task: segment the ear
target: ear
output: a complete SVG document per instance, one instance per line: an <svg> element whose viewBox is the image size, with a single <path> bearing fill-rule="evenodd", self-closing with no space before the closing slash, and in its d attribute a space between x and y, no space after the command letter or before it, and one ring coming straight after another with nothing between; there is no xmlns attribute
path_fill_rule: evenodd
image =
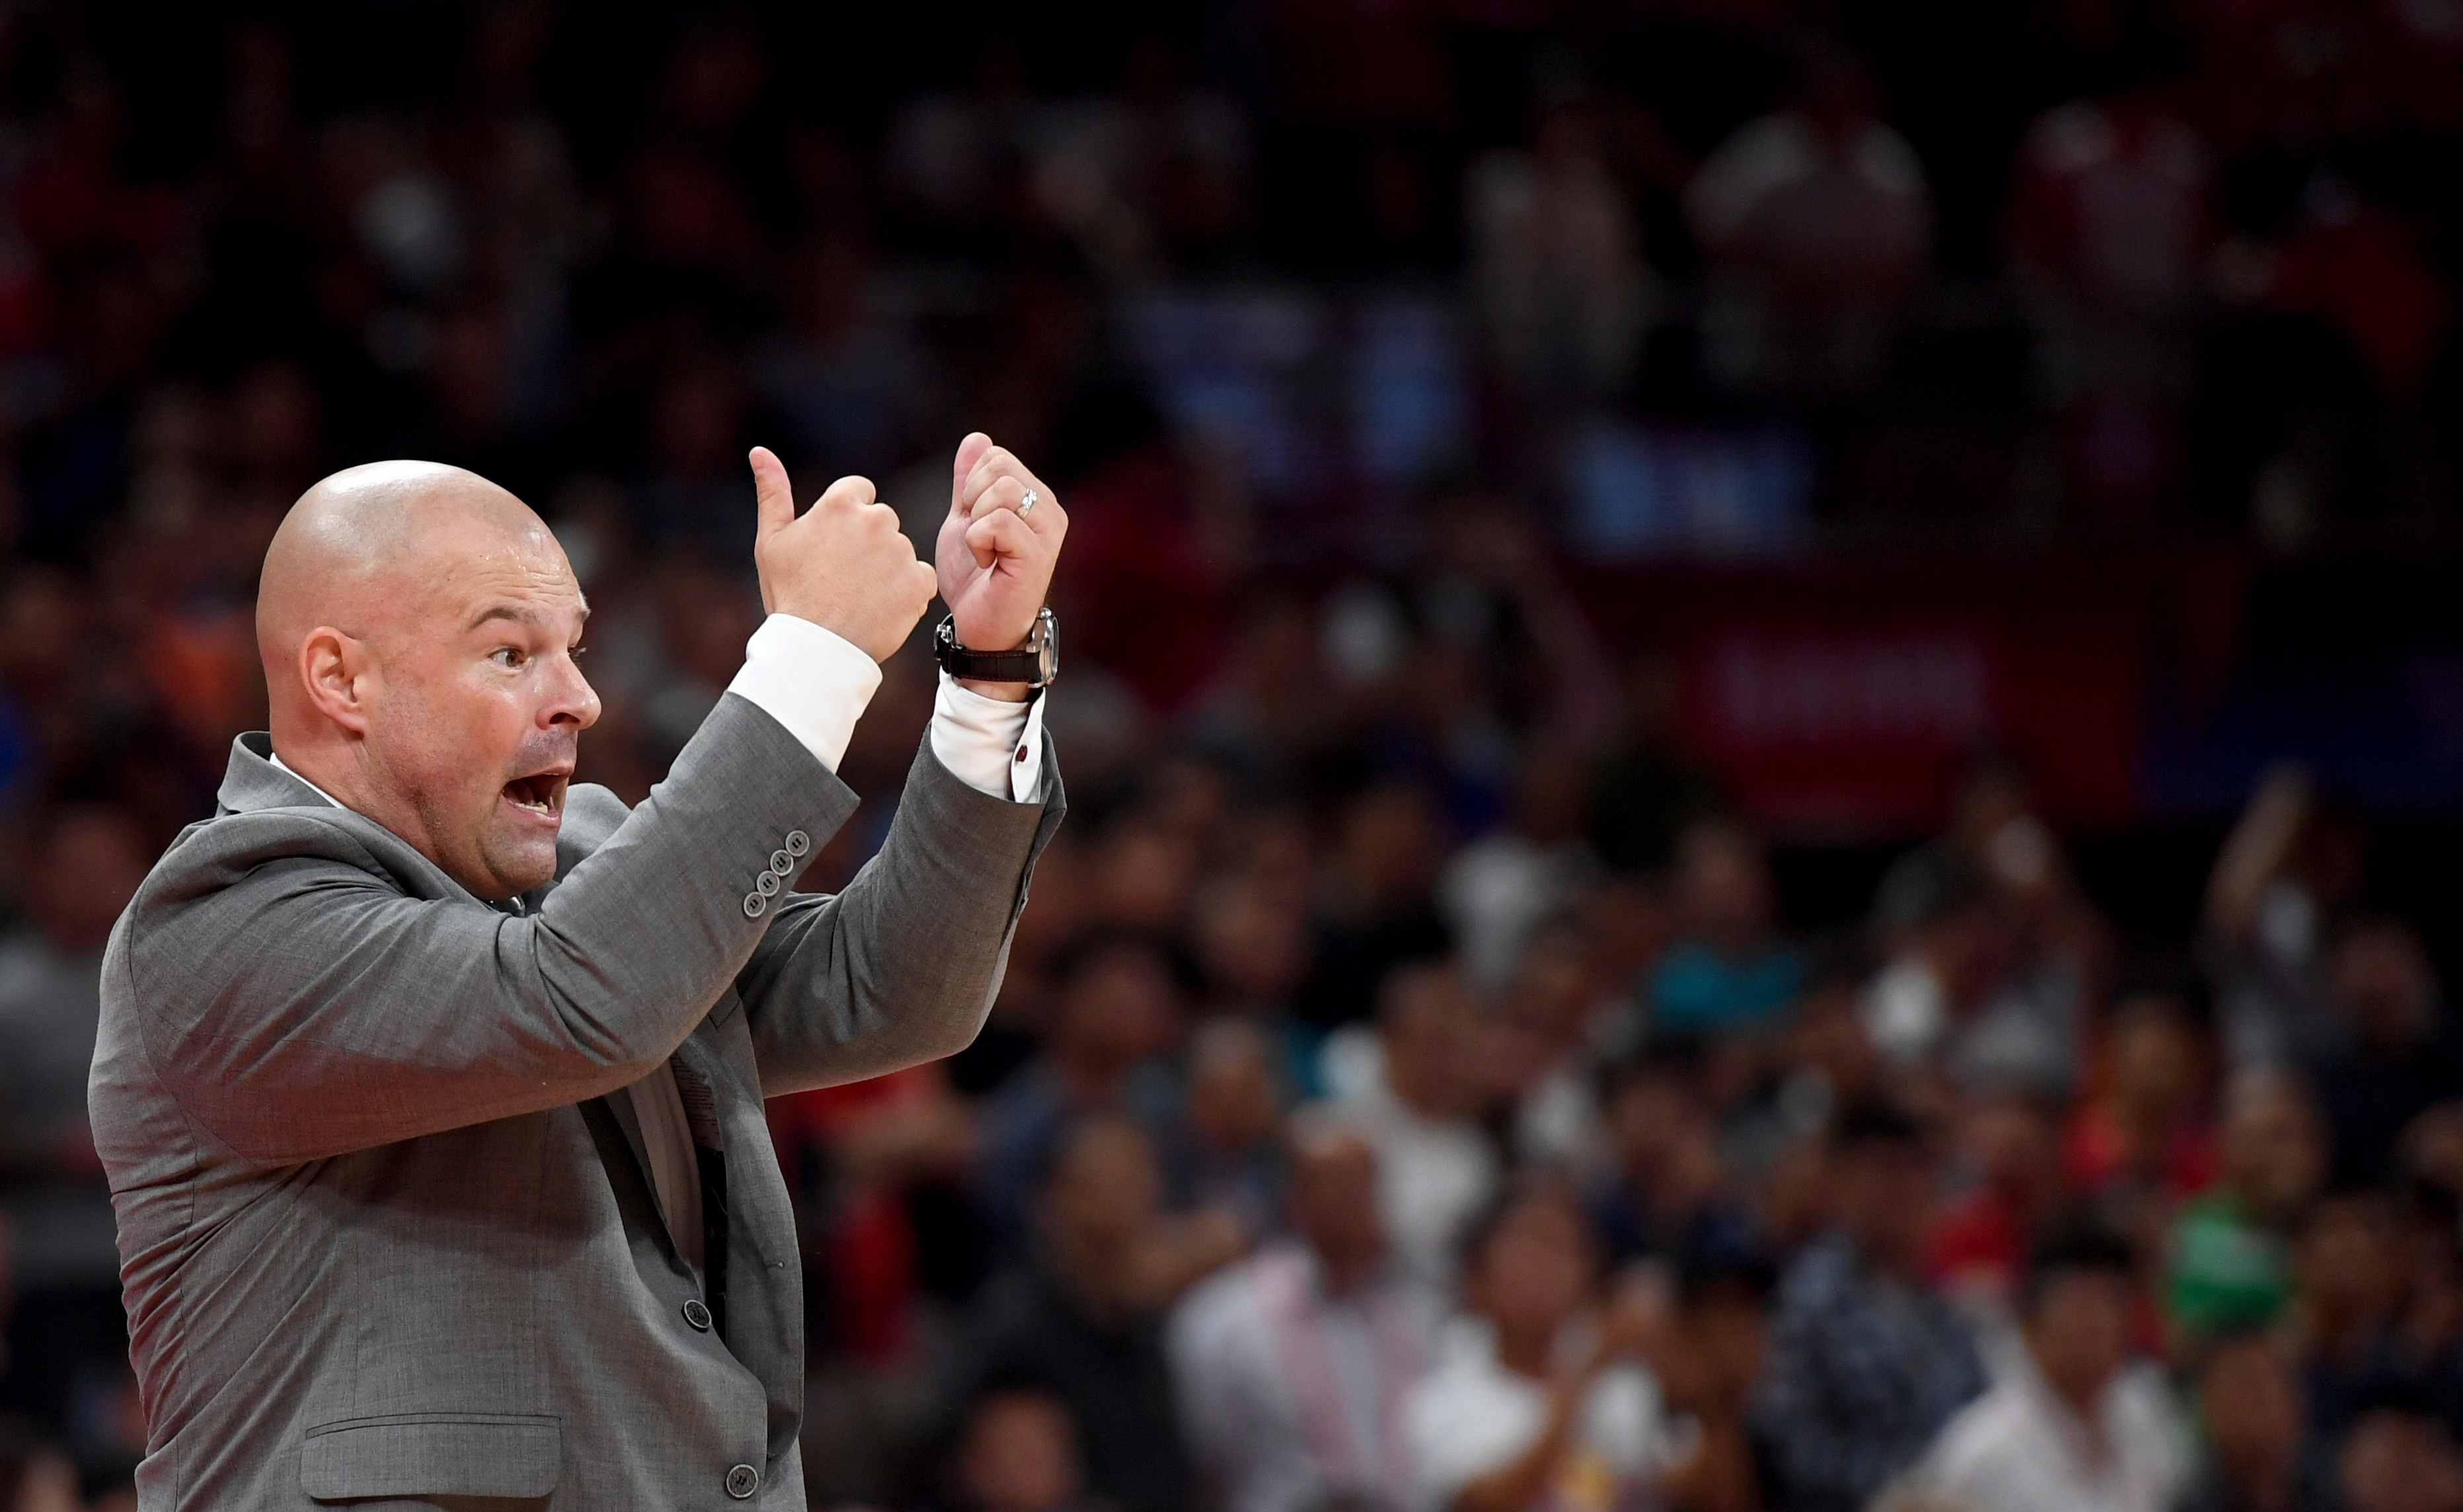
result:
<svg viewBox="0 0 2463 1512"><path fill-rule="evenodd" d="M303 688L311 703L330 722L355 736L365 737L371 721L365 696L370 676L370 660L361 642L329 626L319 626L304 638L298 656L298 669Z"/></svg>

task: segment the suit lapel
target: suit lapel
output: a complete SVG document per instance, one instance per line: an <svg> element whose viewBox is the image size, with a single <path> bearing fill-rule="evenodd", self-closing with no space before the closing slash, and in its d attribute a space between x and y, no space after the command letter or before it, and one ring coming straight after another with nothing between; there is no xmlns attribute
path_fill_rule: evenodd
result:
<svg viewBox="0 0 2463 1512"><path fill-rule="evenodd" d="M652 1193L653 1199L651 1205L655 1214L658 1207L645 1139L641 1129L630 1090L626 1088L612 1092L599 1099L621 1131L632 1155L645 1189ZM664 1230L664 1216L660 1215L660 1222Z"/></svg>

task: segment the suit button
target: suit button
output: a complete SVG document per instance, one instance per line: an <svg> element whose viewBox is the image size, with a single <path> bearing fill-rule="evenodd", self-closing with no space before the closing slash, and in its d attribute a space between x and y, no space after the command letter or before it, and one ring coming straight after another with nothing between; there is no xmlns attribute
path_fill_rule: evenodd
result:
<svg viewBox="0 0 2463 1512"><path fill-rule="evenodd" d="M769 899L758 891L747 894L742 902L743 913L748 918L758 919L766 913Z"/></svg>
<svg viewBox="0 0 2463 1512"><path fill-rule="evenodd" d="M774 896L782 888L783 883L778 872L766 871L757 877L756 891L765 897Z"/></svg>
<svg viewBox="0 0 2463 1512"><path fill-rule="evenodd" d="M773 853L769 860L769 869L782 876L790 875L795 870L796 858L782 849Z"/></svg>
<svg viewBox="0 0 2463 1512"><path fill-rule="evenodd" d="M698 1299L689 1299L683 1306L682 1312L687 1323L697 1331L707 1332L712 1328L712 1316L703 1302Z"/></svg>
<svg viewBox="0 0 2463 1512"><path fill-rule="evenodd" d="M808 853L811 849L811 840L807 833L800 830L793 830L784 838L784 848L791 857L799 858Z"/></svg>
<svg viewBox="0 0 2463 1512"><path fill-rule="evenodd" d="M747 1500L754 1495L760 1484L760 1472L751 1464L740 1463L733 1466L725 1474L724 1486L728 1495L734 1500Z"/></svg>

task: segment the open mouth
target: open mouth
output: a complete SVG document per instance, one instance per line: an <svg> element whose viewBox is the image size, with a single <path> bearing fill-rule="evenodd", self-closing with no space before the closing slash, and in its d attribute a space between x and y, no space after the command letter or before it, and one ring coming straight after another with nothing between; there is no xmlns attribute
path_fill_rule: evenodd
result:
<svg viewBox="0 0 2463 1512"><path fill-rule="evenodd" d="M570 774L560 771L545 771L512 779L504 786L503 793L508 802L537 816L553 820L559 816Z"/></svg>

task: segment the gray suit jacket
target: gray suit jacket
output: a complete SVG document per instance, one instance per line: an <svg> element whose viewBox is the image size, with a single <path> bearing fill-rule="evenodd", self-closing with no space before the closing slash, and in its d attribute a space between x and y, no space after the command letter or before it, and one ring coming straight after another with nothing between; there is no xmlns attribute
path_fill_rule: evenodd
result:
<svg viewBox="0 0 2463 1512"><path fill-rule="evenodd" d="M856 797L768 714L729 695L638 810L588 785L569 790L556 879L508 912L476 899L381 825L324 802L271 763L262 734L236 741L216 816L182 832L117 925L106 955L90 1110L117 1205L124 1290L151 1441L138 1478L144 1509L280 1509L801 1507L801 1274L790 1205L764 1124L763 1097L863 1077L951 1052L970 1042L997 987L1033 862L1063 810L1057 766L1047 765L1042 803L1015 804L976 792L921 750L883 850L839 896L760 898L763 873L793 870L856 809ZM662 1221L625 1088L673 1057L709 1198L709 1282L700 1287Z"/></svg>

